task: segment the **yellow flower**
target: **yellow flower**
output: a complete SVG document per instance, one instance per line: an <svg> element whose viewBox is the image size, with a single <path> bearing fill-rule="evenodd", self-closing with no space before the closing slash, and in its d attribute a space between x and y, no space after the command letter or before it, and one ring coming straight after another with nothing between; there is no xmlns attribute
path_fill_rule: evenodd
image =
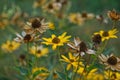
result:
<svg viewBox="0 0 120 80"><path fill-rule="evenodd" d="M105 79L109 79L109 75L110 76L110 80L120 80L120 72L117 72L113 71L115 72L109 71L111 72L105 71L104 74Z"/></svg>
<svg viewBox="0 0 120 80"><path fill-rule="evenodd" d="M8 52L12 52L16 50L20 45L21 44L14 41L9 41L9 39L6 43L2 44L1 48L5 51Z"/></svg>
<svg viewBox="0 0 120 80"><path fill-rule="evenodd" d="M37 8L42 6L46 1L47 0L36 0L35 2L34 0L33 7L33 8Z"/></svg>
<svg viewBox="0 0 120 80"><path fill-rule="evenodd" d="M48 25L50 29L54 30L55 28L55 27L54 23L50 22L49 21Z"/></svg>
<svg viewBox="0 0 120 80"><path fill-rule="evenodd" d="M76 23L74 24L82 25L84 23L84 19L81 17L80 13L71 13L68 18L71 23Z"/></svg>
<svg viewBox="0 0 120 80"><path fill-rule="evenodd" d="M38 47L32 46L31 50L30 48L30 53L38 57L45 56L46 56L46 55L48 52L48 48L44 48L41 46L36 46Z"/></svg>
<svg viewBox="0 0 120 80"><path fill-rule="evenodd" d="M40 68L36 67L32 69L32 74L35 74L37 71L41 71L35 78L34 80L46 80L46 79L49 74L48 68L47 70L45 67L38 67Z"/></svg>
<svg viewBox="0 0 120 80"><path fill-rule="evenodd" d="M54 50L58 47L56 46L63 46L64 44L65 43L69 41L68 39L72 36L66 36L67 33L65 31L62 35L57 37L56 35L52 34L51 38L43 38L44 42L41 43L48 45L52 45L52 49Z"/></svg>
<svg viewBox="0 0 120 80"><path fill-rule="evenodd" d="M69 52L69 54L68 52L69 58L65 57L67 56L61 55L62 59L60 60L63 61L67 63L68 63L67 68L68 71L71 67L71 66L76 67L78 64L77 60L79 59L74 56Z"/></svg>
<svg viewBox="0 0 120 80"><path fill-rule="evenodd" d="M87 80L104 80L104 78L102 74L98 73L97 74L97 69L95 69L97 68L93 69L89 72L87 76Z"/></svg>
<svg viewBox="0 0 120 80"><path fill-rule="evenodd" d="M105 31L102 30L99 32L94 33L94 35L99 34L100 34L100 35L102 39L102 41L107 40L111 38L118 38L115 34L119 31L116 29L111 29L113 30Z"/></svg>

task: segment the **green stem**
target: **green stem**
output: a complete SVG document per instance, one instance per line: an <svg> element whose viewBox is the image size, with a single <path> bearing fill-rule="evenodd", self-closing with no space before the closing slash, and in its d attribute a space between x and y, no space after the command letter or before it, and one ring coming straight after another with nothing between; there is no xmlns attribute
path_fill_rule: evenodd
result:
<svg viewBox="0 0 120 80"><path fill-rule="evenodd" d="M89 64L91 57L91 55L88 55L88 59L86 60L89 60L85 62L87 62L83 71L81 75L81 80L83 76L83 72L84 73L86 69L88 64ZM87 77L88 72L87 70L85 77L86 75Z"/></svg>
<svg viewBox="0 0 120 80"><path fill-rule="evenodd" d="M91 64L92 65L94 65L95 61L97 60L98 56L99 55L103 52L108 42L107 40L104 45L103 45L101 49L96 52L96 56Z"/></svg>
<svg viewBox="0 0 120 80"><path fill-rule="evenodd" d="M112 29L115 29L116 27L116 21L113 21L113 25Z"/></svg>
<svg viewBox="0 0 120 80"><path fill-rule="evenodd" d="M59 62L62 68L63 69L66 76L66 80L68 80L68 77L67 72L63 65L61 61L60 62L61 56L59 51L59 47L58 49L58 56Z"/></svg>
<svg viewBox="0 0 120 80"><path fill-rule="evenodd" d="M110 78L110 70L108 68L108 80L112 80Z"/></svg>
<svg viewBox="0 0 120 80"><path fill-rule="evenodd" d="M28 75L27 76L29 79L30 80L32 79L30 78L31 72L29 62L29 54L27 53L26 57L27 57L28 70ZM27 44L27 52L30 52L29 51L29 41Z"/></svg>

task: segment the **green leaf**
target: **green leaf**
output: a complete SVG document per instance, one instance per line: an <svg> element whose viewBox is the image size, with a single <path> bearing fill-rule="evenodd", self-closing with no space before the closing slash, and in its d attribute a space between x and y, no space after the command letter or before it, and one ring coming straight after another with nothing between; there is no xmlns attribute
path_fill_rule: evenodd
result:
<svg viewBox="0 0 120 80"><path fill-rule="evenodd" d="M33 73L33 79L38 75L42 73L50 73L47 71L43 70L39 70Z"/></svg>
<svg viewBox="0 0 120 80"><path fill-rule="evenodd" d="M67 74L60 72L56 72L59 78L63 80L67 80L65 79L70 80L70 78L65 75Z"/></svg>

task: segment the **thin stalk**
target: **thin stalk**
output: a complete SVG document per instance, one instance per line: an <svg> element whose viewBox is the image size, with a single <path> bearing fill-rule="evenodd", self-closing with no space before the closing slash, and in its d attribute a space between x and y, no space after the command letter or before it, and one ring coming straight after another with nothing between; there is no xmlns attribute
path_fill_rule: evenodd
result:
<svg viewBox="0 0 120 80"><path fill-rule="evenodd" d="M83 76L83 72L84 73L86 69L88 64L89 64L91 57L91 55L88 55L88 59L86 60L88 60L83 71L81 75L81 80ZM86 72L86 77L88 73L89 72Z"/></svg>
<svg viewBox="0 0 120 80"><path fill-rule="evenodd" d="M91 64L91 65L95 65L94 64L98 56L99 55L103 52L108 42L107 40L104 45L103 45L101 49L96 52L96 56Z"/></svg>
<svg viewBox="0 0 120 80"><path fill-rule="evenodd" d="M59 47L58 50L58 56L59 62L64 71L64 72L66 75L66 80L69 80L67 79L68 77L67 72L63 65L61 61L60 62L61 56L59 51Z"/></svg>

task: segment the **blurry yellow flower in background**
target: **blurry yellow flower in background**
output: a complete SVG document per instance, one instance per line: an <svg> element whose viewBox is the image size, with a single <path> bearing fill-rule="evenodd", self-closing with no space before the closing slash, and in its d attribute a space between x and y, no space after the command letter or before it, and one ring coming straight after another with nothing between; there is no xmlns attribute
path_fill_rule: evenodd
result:
<svg viewBox="0 0 120 80"><path fill-rule="evenodd" d="M41 43L48 45L52 45L52 49L54 50L58 47L56 46L63 46L64 44L65 43L69 41L68 39L72 36L66 36L67 33L65 31L62 35L57 37L56 35L52 34L51 38L43 38L44 41Z"/></svg>
<svg viewBox="0 0 120 80"><path fill-rule="evenodd" d="M46 1L47 0L36 0L35 2L34 0L33 7L33 8L37 8L42 6Z"/></svg>
<svg viewBox="0 0 120 80"><path fill-rule="evenodd" d="M36 67L32 69L32 74L34 74L38 72L39 74L33 79L36 80L46 80L47 76L48 78L49 73L48 69L44 67Z"/></svg>
<svg viewBox="0 0 120 80"><path fill-rule="evenodd" d="M77 59L78 60L78 58L76 58L76 57L72 55L73 54L69 52L69 54L68 52L69 58L65 57L67 56L61 55L62 59L59 59L62 61L68 63L67 66L67 70L68 70L72 67L77 67L78 63Z"/></svg>
<svg viewBox="0 0 120 80"><path fill-rule="evenodd" d="M104 76L102 74L98 73L96 68L94 69L92 69L87 75L87 80L104 80Z"/></svg>
<svg viewBox="0 0 120 80"><path fill-rule="evenodd" d="M12 52L19 48L20 45L21 44L14 41L10 41L8 40L7 42L2 44L1 48L6 52Z"/></svg>
<svg viewBox="0 0 120 80"><path fill-rule="evenodd" d="M102 41L107 40L111 38L119 38L114 34L118 33L118 30L116 29L111 29L113 30L105 31L102 30L93 34L97 35L95 34L100 34L100 35L102 39Z"/></svg>
<svg viewBox="0 0 120 80"><path fill-rule="evenodd" d="M120 80L120 72L115 72L117 71L112 72L114 71L111 71L107 72L109 71L104 71L104 75L105 79L109 79L110 76L110 80Z"/></svg>
<svg viewBox="0 0 120 80"><path fill-rule="evenodd" d="M0 20L0 29L4 29L8 24L9 26L9 21L7 19L4 19Z"/></svg>
<svg viewBox="0 0 120 80"><path fill-rule="evenodd" d="M68 17L68 18L70 22L75 24L82 25L84 22L84 20L79 13L71 13Z"/></svg>
<svg viewBox="0 0 120 80"><path fill-rule="evenodd" d="M30 48L30 53L38 57L45 56L46 56L49 50L47 49L49 48L43 48L43 46L36 46L38 47L32 46L31 50Z"/></svg>
<svg viewBox="0 0 120 80"><path fill-rule="evenodd" d="M54 30L55 28L55 27L54 23L50 22L49 21L48 25L51 30Z"/></svg>

